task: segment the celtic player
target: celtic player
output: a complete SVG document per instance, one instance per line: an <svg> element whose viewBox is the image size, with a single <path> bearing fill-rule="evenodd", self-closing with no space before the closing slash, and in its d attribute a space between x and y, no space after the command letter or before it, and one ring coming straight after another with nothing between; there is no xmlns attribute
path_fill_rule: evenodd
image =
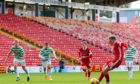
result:
<svg viewBox="0 0 140 84"><path fill-rule="evenodd" d="M17 77L16 81L19 81L20 80L20 76L18 71L17 68L18 64L20 64L21 65L23 70L24 70L27 75L27 81L30 81L29 73L28 72L25 66L26 66L25 60L24 57L24 50L18 43L18 41L15 41L14 46L12 46L9 53L8 52L8 56L5 61L5 64L8 58L9 58L12 53L14 53L14 68L16 75L17 73Z"/></svg>
<svg viewBox="0 0 140 84"><path fill-rule="evenodd" d="M128 47L129 47L127 51L126 52L125 58L126 62L126 65L128 69L129 79L132 80L133 72L133 59L138 55L138 51L135 47L130 44L130 41L128 41Z"/></svg>
<svg viewBox="0 0 140 84"><path fill-rule="evenodd" d="M53 56L57 59L55 51L50 47L49 48L49 44L47 43L45 43L45 46L40 50L39 57L40 57L42 61L42 65L44 69L45 77L47 79L52 80L51 71L51 54L53 54Z"/></svg>

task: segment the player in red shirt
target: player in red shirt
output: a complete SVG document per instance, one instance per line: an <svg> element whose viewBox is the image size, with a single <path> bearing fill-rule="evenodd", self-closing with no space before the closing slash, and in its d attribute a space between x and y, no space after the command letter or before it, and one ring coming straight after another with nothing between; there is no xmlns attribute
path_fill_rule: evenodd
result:
<svg viewBox="0 0 140 84"><path fill-rule="evenodd" d="M98 84L100 84L100 83L102 80L104 76L106 79L106 84L110 84L110 79L108 71L109 73L109 71L114 69L120 66L124 58L124 53L125 49L129 49L128 48L127 44L121 43L116 42L116 37L112 36L110 37L109 38L109 43L113 48L113 52L114 58L111 60L110 60L103 66L102 71L99 78L97 79L99 80Z"/></svg>
<svg viewBox="0 0 140 84"><path fill-rule="evenodd" d="M84 40L82 43L82 48L79 49L79 57L81 62L82 68L81 68L84 72L85 73L85 77L88 77L88 80L90 80L91 69L90 64L90 59L92 58L92 54L90 49L87 47L87 44Z"/></svg>

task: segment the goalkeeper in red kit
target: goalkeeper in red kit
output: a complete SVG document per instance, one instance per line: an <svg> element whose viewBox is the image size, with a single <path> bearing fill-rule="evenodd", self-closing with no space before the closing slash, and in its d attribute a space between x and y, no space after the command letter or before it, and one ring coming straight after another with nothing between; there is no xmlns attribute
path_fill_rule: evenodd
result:
<svg viewBox="0 0 140 84"><path fill-rule="evenodd" d="M82 44L82 48L79 49L79 58L81 62L82 68L81 68L84 72L85 73L85 77L88 77L88 80L90 80L91 71L90 60L92 58L92 54L91 50L87 47L87 42L83 41Z"/></svg>

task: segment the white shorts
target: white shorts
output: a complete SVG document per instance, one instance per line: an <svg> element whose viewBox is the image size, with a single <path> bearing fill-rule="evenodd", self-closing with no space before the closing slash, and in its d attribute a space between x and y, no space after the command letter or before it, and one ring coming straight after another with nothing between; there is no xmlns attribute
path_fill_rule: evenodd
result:
<svg viewBox="0 0 140 84"><path fill-rule="evenodd" d="M51 65L51 60L46 60L48 61L42 61L42 65L43 67L47 67L47 66Z"/></svg>
<svg viewBox="0 0 140 84"><path fill-rule="evenodd" d="M25 59L21 58L23 59L18 59L14 58L14 66L18 66L18 64L21 64L21 66L26 66L26 64Z"/></svg>
<svg viewBox="0 0 140 84"><path fill-rule="evenodd" d="M133 61L124 61L126 62L126 66L129 67L133 67Z"/></svg>

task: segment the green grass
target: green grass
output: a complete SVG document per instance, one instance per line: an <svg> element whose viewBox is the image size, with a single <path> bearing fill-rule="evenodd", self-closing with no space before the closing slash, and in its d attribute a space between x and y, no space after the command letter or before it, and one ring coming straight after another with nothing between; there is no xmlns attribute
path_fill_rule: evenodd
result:
<svg viewBox="0 0 140 84"><path fill-rule="evenodd" d="M53 73L53 81L51 81L45 80L45 79L43 74L30 74L31 78L31 81L30 82L26 82L26 75L24 74L20 74L21 78L22 79L18 82L15 81L16 77L16 75L14 74L0 74L0 84L90 84L88 80L83 77L83 73ZM140 84L140 72L136 72L135 71L133 80L128 80L128 76L127 72L112 72L111 74L110 72L111 78L111 84ZM92 73L92 78L95 78L93 77L97 78L99 75L99 73ZM105 80L104 79L101 83L101 84L105 84Z"/></svg>

